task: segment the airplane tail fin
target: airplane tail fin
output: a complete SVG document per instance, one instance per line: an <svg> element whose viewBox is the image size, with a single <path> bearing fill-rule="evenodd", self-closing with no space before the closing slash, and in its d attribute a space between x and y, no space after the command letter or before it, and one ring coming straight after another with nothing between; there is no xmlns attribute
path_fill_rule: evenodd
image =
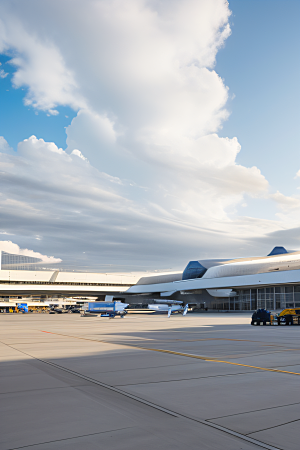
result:
<svg viewBox="0 0 300 450"><path fill-rule="evenodd" d="M187 313L189 305L187 304L186 303L183 313L183 315L184 317Z"/></svg>

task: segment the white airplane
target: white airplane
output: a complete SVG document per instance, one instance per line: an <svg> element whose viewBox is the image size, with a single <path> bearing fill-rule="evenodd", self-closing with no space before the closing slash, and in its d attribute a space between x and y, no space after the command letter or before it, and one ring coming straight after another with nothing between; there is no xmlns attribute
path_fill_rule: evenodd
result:
<svg viewBox="0 0 300 450"><path fill-rule="evenodd" d="M177 313L182 312L183 317L187 314L188 308L189 305L187 303L184 308L182 305L183 301L167 300L154 300L158 304L148 304L148 309L159 312L167 312L168 314L168 318L170 317L172 313L179 312Z"/></svg>

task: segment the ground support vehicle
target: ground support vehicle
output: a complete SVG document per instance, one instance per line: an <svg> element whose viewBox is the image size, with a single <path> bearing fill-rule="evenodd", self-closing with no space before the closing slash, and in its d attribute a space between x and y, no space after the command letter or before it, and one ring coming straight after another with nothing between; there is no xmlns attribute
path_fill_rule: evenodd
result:
<svg viewBox="0 0 300 450"><path fill-rule="evenodd" d="M251 325L262 325L260 324L266 325L270 325L272 320L272 316L270 312L264 309L258 309L258 310L254 312L252 316Z"/></svg>
<svg viewBox="0 0 300 450"><path fill-rule="evenodd" d="M128 313L125 309L128 305L128 304L117 301L114 302L90 302L84 305L82 309L82 316L97 315L101 317L105 317L114 318L118 315L122 318Z"/></svg>
<svg viewBox="0 0 300 450"><path fill-rule="evenodd" d="M63 309L61 308L55 307L57 306L52 306L51 308L50 306L49 314L61 314L63 313Z"/></svg>
<svg viewBox="0 0 300 450"><path fill-rule="evenodd" d="M285 309L280 313L279 313L277 317L278 321L278 325L283 325L281 324L288 325L300 325L300 309Z"/></svg>
<svg viewBox="0 0 300 450"><path fill-rule="evenodd" d="M278 314L272 313L264 309L259 309L252 314L251 326L252 325L300 325L300 309L285 309Z"/></svg>

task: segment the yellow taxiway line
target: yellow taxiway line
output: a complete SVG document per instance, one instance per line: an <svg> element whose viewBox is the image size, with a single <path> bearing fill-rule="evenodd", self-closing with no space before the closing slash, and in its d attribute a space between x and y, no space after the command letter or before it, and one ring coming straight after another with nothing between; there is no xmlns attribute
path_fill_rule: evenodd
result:
<svg viewBox="0 0 300 450"><path fill-rule="evenodd" d="M86 340L94 342L105 343L107 344L124 346L137 349L157 352L169 354L191 358L203 360L203 361L220 363L243 367L252 368L259 370L271 372L288 374L295 375L300 375L300 373L289 371L282 370L278 369L268 368L250 365L228 361L221 360L214 358L197 355L179 352L168 350L163 349L149 348L126 343L127 344L123 344L118 342L113 342L102 340L92 339L57 333L47 331L41 330L39 331L50 334L56 335L83 340Z"/></svg>

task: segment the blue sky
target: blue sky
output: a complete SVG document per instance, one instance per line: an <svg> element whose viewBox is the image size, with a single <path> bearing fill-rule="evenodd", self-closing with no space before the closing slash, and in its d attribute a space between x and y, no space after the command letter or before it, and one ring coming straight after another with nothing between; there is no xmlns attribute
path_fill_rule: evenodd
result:
<svg viewBox="0 0 300 450"><path fill-rule="evenodd" d="M69 2L28 0L15 2L0 0L0 20L5 33L0 37L1 67L8 75L0 79L0 133L14 152L1 140L3 169L1 206L3 242L8 251L6 239L23 248L61 259L66 266L113 270L129 270L178 269L188 260L204 257L259 255L280 244L294 249L300 247L299 218L299 139L297 131L300 117L299 104L300 47L299 32L300 2L290 0L229 0L229 8L224 0L212 0L208 3L191 0L177 2L133 0L118 5L105 0L72 2L72 17L69 12Z"/></svg>
<svg viewBox="0 0 300 450"><path fill-rule="evenodd" d="M299 81L300 77L300 2L296 0L281 1L277 0L230 0L232 34L217 55L216 71L223 77L234 98L228 105L231 113L229 120L225 122L219 135L232 137L237 136L243 148L237 158L238 162L245 165L257 165L272 185L287 195L291 195L298 184L294 179L296 167L300 165L299 141L300 101Z"/></svg>
<svg viewBox="0 0 300 450"><path fill-rule="evenodd" d="M225 121L219 135L226 137L237 136L242 146L242 150L236 160L244 165L258 165L271 183L284 190L286 195L291 195L295 188L296 183L293 179L296 164L300 166L298 125L300 118L300 91L299 87L300 71L300 30L299 26L300 4L298 0L230 0L229 5L232 12L230 19L232 34L217 54L215 70L224 80L234 98L228 101L228 108L231 114L229 119ZM11 83L11 75L1 80L1 91L0 132L16 151L17 143L33 134L55 143L62 148L66 148L66 137L65 128L77 114L71 107L59 107L60 115L47 117L45 112L36 112L33 108L25 107L23 103L25 87L14 90ZM10 57L2 54L0 60L5 71L12 74L16 68L9 64ZM282 156L290 153L290 158L285 158L285 170L282 172Z"/></svg>
<svg viewBox="0 0 300 450"><path fill-rule="evenodd" d="M33 135L42 137L46 140L56 142L59 147L66 148L66 138L65 127L69 125L72 119L76 116L76 112L69 107L60 107L60 114L55 116L50 115L43 111L35 111L35 108L24 106L24 99L26 87L15 89L12 85L11 78L16 68L8 62L12 59L3 53L0 57L1 67L8 75L4 78L0 80L1 94L0 125L0 134L4 136L12 148L16 151L19 142Z"/></svg>

